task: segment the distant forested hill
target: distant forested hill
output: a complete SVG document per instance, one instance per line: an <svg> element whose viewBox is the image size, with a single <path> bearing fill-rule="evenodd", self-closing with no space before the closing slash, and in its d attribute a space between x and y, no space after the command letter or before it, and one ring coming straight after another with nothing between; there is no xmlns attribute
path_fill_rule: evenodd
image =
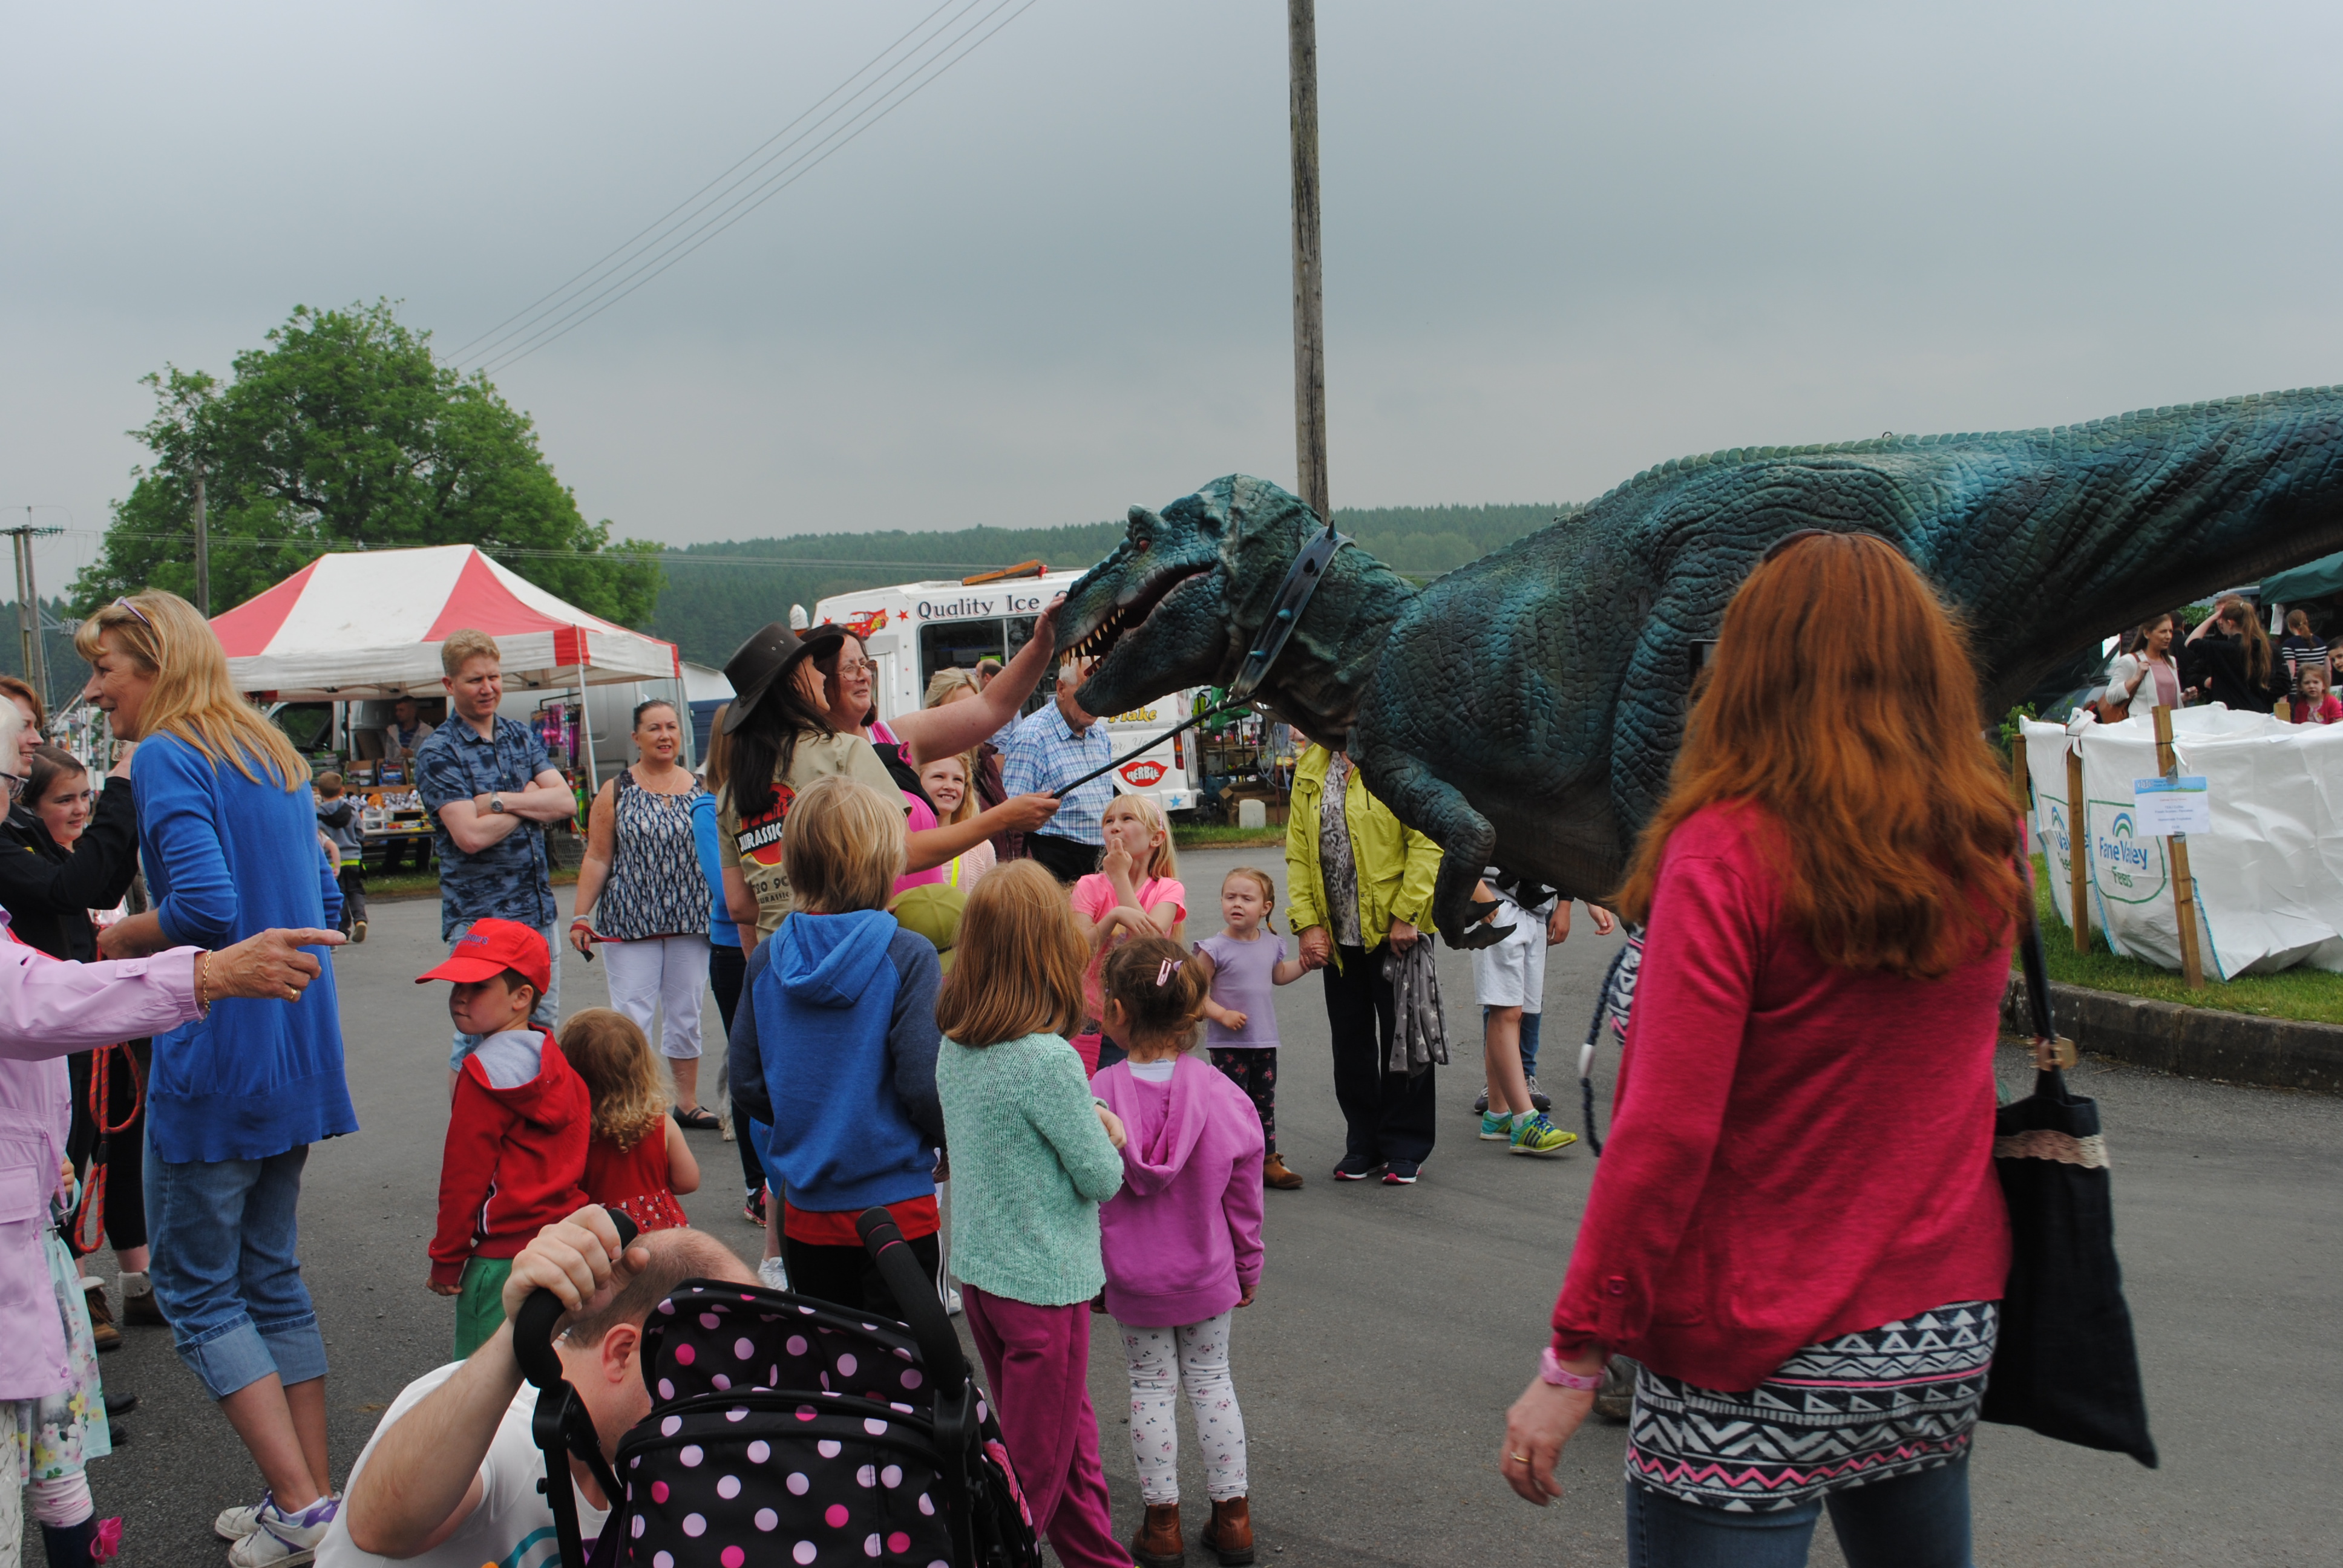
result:
<svg viewBox="0 0 2343 1568"><path fill-rule="evenodd" d="M1109 554L1123 535L1124 523L1114 521L1028 529L981 528L948 532L836 533L699 545L666 552L663 587L647 630L678 644L688 659L719 667L758 626L786 618L792 603L811 609L822 597L920 578L956 577L1039 558L1053 569L1080 568ZM1463 507L1337 508L1335 526L1397 570L1420 578L1437 576L1544 526L1575 507L1536 504Z"/></svg>

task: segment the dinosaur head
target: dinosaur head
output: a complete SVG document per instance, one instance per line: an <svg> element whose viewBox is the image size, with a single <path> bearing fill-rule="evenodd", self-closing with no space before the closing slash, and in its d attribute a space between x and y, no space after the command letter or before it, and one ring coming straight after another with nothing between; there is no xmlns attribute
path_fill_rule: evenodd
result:
<svg viewBox="0 0 2343 1568"><path fill-rule="evenodd" d="M1276 588L1291 561L1319 525L1303 502L1272 483L1244 476L1228 476L1157 511L1132 507L1125 540L1072 587L1059 617L1060 643L1069 655L1100 660L1077 698L1086 710L1098 714L1122 713L1182 688L1231 681L1272 608Z"/></svg>

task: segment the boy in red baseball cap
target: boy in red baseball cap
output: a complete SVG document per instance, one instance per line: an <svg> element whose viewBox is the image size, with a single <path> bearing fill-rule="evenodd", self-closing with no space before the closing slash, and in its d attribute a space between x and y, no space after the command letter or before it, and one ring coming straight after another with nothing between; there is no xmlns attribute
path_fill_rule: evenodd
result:
<svg viewBox="0 0 2343 1568"><path fill-rule="evenodd" d="M536 1233L588 1201L582 1189L590 1132L590 1098L585 1083L565 1060L551 1031L530 1021L530 1014L550 982L550 954L538 930L510 920L485 919L475 921L444 962L417 979L452 980L448 1011L458 1031L482 1037L459 1072L444 1146L436 1235L429 1245L431 1292L458 1297L454 1356L464 1360L505 1322L500 1297L513 1259Z"/></svg>

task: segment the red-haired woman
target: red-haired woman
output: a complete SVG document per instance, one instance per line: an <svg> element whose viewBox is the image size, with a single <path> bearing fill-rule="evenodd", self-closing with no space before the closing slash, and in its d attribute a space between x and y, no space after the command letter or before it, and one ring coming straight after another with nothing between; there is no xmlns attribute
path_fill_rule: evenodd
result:
<svg viewBox="0 0 2343 1568"><path fill-rule="evenodd" d="M1629 1563L1799 1564L1825 1504L1850 1564L1926 1568L1969 1563L1966 1457L1991 1356L2008 1258L2007 1215L1991 1163L1995 1046L2022 884L2013 860L2018 825L1986 747L1971 663L1957 630L1925 580L1890 545L1864 535L1808 535L1776 547L1732 601L1664 801L1643 836L1615 909L1650 928L1606 1144L1537 1376L1510 1412L1501 1470L1519 1494L1540 1504L1557 1494L1554 1459L1586 1414L1609 1353L1640 1361L1626 1462Z"/></svg>

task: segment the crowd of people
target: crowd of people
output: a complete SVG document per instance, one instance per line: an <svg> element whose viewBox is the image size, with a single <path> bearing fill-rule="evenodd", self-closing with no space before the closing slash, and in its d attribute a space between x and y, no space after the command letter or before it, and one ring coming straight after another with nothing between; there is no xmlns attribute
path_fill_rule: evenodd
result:
<svg viewBox="0 0 2343 1568"><path fill-rule="evenodd" d="M2237 710L2283 714L2293 723L2329 724L2343 720L2343 703L2333 693L2335 668L2343 661L2343 637L2328 640L2314 634L2308 611L2298 606L2287 610L2283 634L2273 640L2249 600L2231 593L2217 599L2209 614L2188 628L2178 612L2157 613L2122 635L2101 685L2086 693L2086 701L2101 721L2110 723L2167 709L2219 703Z"/></svg>
<svg viewBox="0 0 2343 1568"><path fill-rule="evenodd" d="M1305 1184L1277 1151L1278 989L1319 975L1344 1141L1334 1181L1413 1186L1433 1152L1438 1084L1413 1018L1440 849L1379 801L1336 736L1309 746L1294 774L1283 877L1247 866L1222 878L1217 933L1194 933L1170 825L1151 798L1115 791L1106 726L1079 706L1084 667L1056 658L1051 615L1005 668L938 676L920 710L880 719L862 641L845 628L763 628L727 666L734 694L695 773L672 704L634 710L635 760L592 799L573 921L558 929L546 831L578 809L534 732L500 716L501 656L476 631L445 639L447 721L405 736L438 842L444 960L417 979L448 985L450 1103L426 1284L455 1301L450 1361L408 1384L337 1489L325 1443L325 1349L295 1255L301 1167L311 1142L354 1131L328 961L343 897L335 780L322 779L229 685L224 655L191 606L148 592L84 622L91 694L126 749L100 791L70 756L39 745L37 699L0 682L0 756L17 759L0 889L15 935L75 986L126 999L20 1043L6 1031L25 965L0 965L0 1110L58 1111L25 1167L85 1253L111 1241L131 1322L163 1322L260 1473L259 1500L220 1515L232 1564L517 1562L551 1526L508 1321L533 1290L552 1290L571 1312L556 1349L608 1452L650 1407L640 1360L644 1318L687 1277L756 1282L858 1312L905 1315L855 1221L881 1208L969 1332L1032 1521L1070 1566L1183 1562L1177 1406L1192 1410L1210 1503L1200 1540L1224 1564L1252 1561L1252 1483L1232 1330L1262 1285L1265 1192ZM1532 1502L1554 1497L1554 1461L1619 1368L1630 1380L1631 1563L1798 1562L1825 1507L1854 1563L1966 1562L1966 1462L2008 1249L1990 1164L1991 1055L2019 887L2010 809L1993 767L1904 723L1915 669L1937 707L1976 710L1966 655L1918 573L1875 539L1805 540L1762 565L1733 602L1675 779L1616 901L1645 942L1613 1128L1535 1377L1509 1416L1500 1470ZM0 1398L54 1563L101 1561L111 1546L81 1472L108 1443L91 1292L56 1225L0 1217L12 1263ZM1479 897L1500 937L1473 959L1483 1036L1480 1138L1534 1157L1568 1147L1535 1078L1545 950L1571 932L1570 900L1487 867ZM2220 609L2198 655L2151 621L2105 695L2175 706L2228 679L2318 688L2324 666ZM1094 1316L1122 1343L1143 1522L1117 1539L1087 1373ZM729 1112L759 1265L691 1228L680 1201L703 1181L690 1140ZM1760 1463L1715 1446L1719 1412L1835 1458ZM608 964L612 1007L559 1011L562 949ZM725 1047L702 1100L701 981L717 995ZM1860 637L1799 607L1858 599L1881 609ZM1885 1110L1905 1130L1892 1171L1857 1133ZM589 1537L613 1501L572 1467Z"/></svg>

